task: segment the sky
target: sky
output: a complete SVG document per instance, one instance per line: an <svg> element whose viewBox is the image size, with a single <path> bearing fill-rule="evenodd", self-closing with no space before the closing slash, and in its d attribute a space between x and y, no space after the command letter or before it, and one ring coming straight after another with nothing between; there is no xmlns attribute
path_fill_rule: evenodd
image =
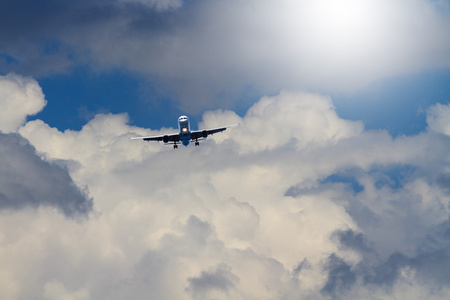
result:
<svg viewBox="0 0 450 300"><path fill-rule="evenodd" d="M450 31L450 2L442 0L258 0L186 0L106 0L56 1L5 0L0 2L0 264L0 298L49 300L128 299L450 299ZM178 116L188 114L193 129L242 124L213 136L196 147L179 148L127 139L135 136L174 133Z"/></svg>

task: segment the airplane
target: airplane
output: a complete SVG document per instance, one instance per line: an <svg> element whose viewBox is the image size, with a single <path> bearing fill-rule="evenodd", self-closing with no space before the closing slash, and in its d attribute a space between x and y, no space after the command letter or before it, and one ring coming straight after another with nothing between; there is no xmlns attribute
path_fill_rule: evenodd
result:
<svg viewBox="0 0 450 300"><path fill-rule="evenodd" d="M240 125L240 123L217 128L192 131L190 130L190 126L189 117L183 115L178 118L178 125L179 133L170 134L154 136L136 137L129 138L133 140L156 141L162 141L166 144L168 143L173 144L173 148L176 149L178 148L178 142L187 147L191 141L195 141L195 146L199 146L199 140L203 140L207 138L207 136L212 135L216 133L225 131L227 128L234 127Z"/></svg>

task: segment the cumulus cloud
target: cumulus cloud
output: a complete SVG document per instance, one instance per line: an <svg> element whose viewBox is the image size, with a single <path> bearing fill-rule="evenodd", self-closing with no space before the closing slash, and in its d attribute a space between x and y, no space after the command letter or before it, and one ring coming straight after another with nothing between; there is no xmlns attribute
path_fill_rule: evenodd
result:
<svg viewBox="0 0 450 300"><path fill-rule="evenodd" d="M35 7L19 1L2 3L0 40L6 41L0 49L0 65L2 69L31 74L45 74L49 72L60 72L74 65L88 64L95 70L122 68L140 73L150 79L158 92L169 94L179 99L184 109L197 112L218 105L231 107L243 92L260 95L276 94L281 88L343 91L356 90L379 79L450 66L449 9L442 2L425 0L365 1L346 0L334 1L289 0L277 1L186 1L127 0L114 2L96 1L61 2L52 0Z"/></svg>
<svg viewBox="0 0 450 300"><path fill-rule="evenodd" d="M51 299L59 295L80 299L146 299L150 297L161 299L200 299L206 297L221 299L326 299L330 297L351 299L393 297L408 294L411 299L448 297L450 293L448 282L448 241L449 221L448 162L449 136L428 130L414 136L392 138L386 131L365 131L362 123L343 119L338 116L329 97L314 94L285 92L272 97L263 97L241 118L231 111L212 111L205 113L201 126L211 127L240 121L243 125L210 137L199 146L175 150L162 144L128 140L127 136L171 132L173 128L152 130L129 126L127 115L99 114L79 131L59 131L39 120L28 122L18 132L50 161L72 161L67 166L70 175L80 186L87 186L99 213L81 224L74 222L41 206L37 211L19 210L14 213L3 212L2 227L11 229L3 233L0 254L11 261L4 269L0 292L2 298L23 299L33 298ZM25 254L29 243L37 250L25 260L21 259Z"/></svg>
<svg viewBox="0 0 450 300"><path fill-rule="evenodd" d="M314 147L328 143L335 143L341 139L353 136L358 135L362 132L363 126L361 122L353 122L340 119L335 112L331 99L319 95L282 92L278 95L273 97L264 97L249 109L246 115L242 121L244 126L238 133L238 137L239 143L245 145L244 149L254 149L254 151L259 151L267 149L272 149L289 144L294 146L299 149L314 145ZM204 117L204 122L200 125L205 127L218 126L219 121L224 121L224 118L217 118L216 114L212 113L206 113ZM264 139L254 138L263 130L268 138ZM225 115L230 119L239 120L228 112Z"/></svg>
<svg viewBox="0 0 450 300"><path fill-rule="evenodd" d="M0 111L0 130L5 133L15 132L20 126L24 124L28 115L34 115L43 109L46 103L42 90L37 82L31 78L27 78L13 74L9 74L5 76L0 76L0 107L2 108Z"/></svg>
<svg viewBox="0 0 450 300"><path fill-rule="evenodd" d="M215 135L199 146L174 150L159 143L132 142L126 137L174 132L175 128L147 129L130 126L127 114L98 114L80 130L59 131L40 120L26 122L26 117L40 111L46 104L40 87L33 79L11 74L0 78L0 130L6 134L0 134L0 215L0 259L2 263L0 290L1 299L149 299L186 299L212 297L219 299L277 299L380 298L437 299L450 298L449 271L450 189L448 105L438 103L427 111L428 129L416 135L393 137L386 131L366 131L362 122L343 119L337 114L331 98L319 94L290 92L294 90L353 90L381 78L449 66L449 6L441 1L412 0L378 1L178 1L136 0L110 1L48 1L36 5L21 0L0 2L0 69L39 75L64 71L82 63L96 70L122 68L148 76L159 92L175 93L188 112L219 105L228 108L240 92L266 94L241 117L231 110L206 111L199 127L212 127L239 122L243 125ZM94 204L99 213L80 224L68 217L87 216ZM89 197L79 186L89 189Z"/></svg>
<svg viewBox="0 0 450 300"><path fill-rule="evenodd" d="M234 283L239 279L231 272L231 268L226 265L220 265L215 268L209 271L204 271L197 277L188 278L189 285L188 290L196 297L203 298L207 293L216 290L227 294L229 290L234 287Z"/></svg>
<svg viewBox="0 0 450 300"><path fill-rule="evenodd" d="M67 170L65 161L46 161L29 142L16 132L26 121L27 116L38 113L45 105L46 101L39 85L34 79L28 78L13 74L4 76L0 76L0 130L4 133L0 133L0 210L18 210L29 207L36 208L43 206L56 208L69 217L75 217L86 216L93 208L93 204L87 193L76 186Z"/></svg>
<svg viewBox="0 0 450 300"><path fill-rule="evenodd" d="M0 134L0 209L18 210L27 207L51 206L61 210L66 216L71 217L85 216L92 211L93 207L92 199L88 198L85 192L80 190L75 184L65 168L55 163L46 162L36 153L35 148L28 143L25 139L16 134Z"/></svg>

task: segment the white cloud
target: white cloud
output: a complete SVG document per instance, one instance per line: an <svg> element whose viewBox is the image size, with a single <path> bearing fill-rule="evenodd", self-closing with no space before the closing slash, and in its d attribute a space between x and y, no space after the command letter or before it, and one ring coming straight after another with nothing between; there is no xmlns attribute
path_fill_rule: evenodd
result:
<svg viewBox="0 0 450 300"><path fill-rule="evenodd" d="M429 128L434 131L442 133L450 136L450 104L445 105L438 103L428 109L427 114L427 121Z"/></svg>
<svg viewBox="0 0 450 300"><path fill-rule="evenodd" d="M0 107L2 108L0 111L0 130L5 133L15 132L19 127L25 123L27 116L36 114L43 109L46 104L42 90L37 82L31 78L26 78L19 75L11 74L4 76L0 76Z"/></svg>
<svg viewBox="0 0 450 300"><path fill-rule="evenodd" d="M143 299L151 296L160 299L194 299L208 296L220 299L326 298L330 295L359 299L418 293L417 299L433 295L437 285L440 296L449 294L447 262L449 245L445 235L449 228L448 136L427 131L416 136L392 138L384 131L364 131L361 123L342 119L336 114L330 98L312 94L283 92L276 96L261 98L242 119L231 111L213 111L205 113L202 125L207 127L239 122L244 124L209 138L198 147L173 149L162 144L127 140L128 135L155 134L173 129L149 130L129 126L126 115L98 115L79 131L59 131L38 120L26 123L19 131L50 161L59 160L71 161L68 168L76 183L87 186L99 213L83 223L76 223L47 208L2 213L1 228L10 228L1 233L0 256L10 260L2 274L0 297L27 299L35 295L50 299L58 295L81 299ZM35 251L27 256L27 248L32 244Z"/></svg>
<svg viewBox="0 0 450 300"><path fill-rule="evenodd" d="M56 280L52 280L54 281L49 282L44 285L44 299L53 300L85 300L90 299L88 292L85 290L78 291L74 293L72 293L68 292L66 288L61 283Z"/></svg>
<svg viewBox="0 0 450 300"><path fill-rule="evenodd" d="M238 140L245 150L252 150L256 151L269 150L289 144L293 145L298 149L322 146L329 143L334 144L344 138L360 135L363 129L362 123L343 120L338 117L334 109L331 99L319 95L282 92L274 97L264 97L249 109L243 120L243 128L238 130ZM224 118L207 112L204 117L205 122L203 126L210 127L218 125L216 119L224 121ZM265 138L260 138L260 133L264 133ZM227 117L234 117L227 113Z"/></svg>
<svg viewBox="0 0 450 300"><path fill-rule="evenodd" d="M53 207L69 217L84 217L92 211L92 201L84 190L75 185L67 170L64 161L45 161L42 157L30 143L16 132L25 122L28 116L38 113L45 105L46 101L39 85L34 79L12 74L0 77L0 130L5 133L0 133L0 210L18 210L26 208Z"/></svg>

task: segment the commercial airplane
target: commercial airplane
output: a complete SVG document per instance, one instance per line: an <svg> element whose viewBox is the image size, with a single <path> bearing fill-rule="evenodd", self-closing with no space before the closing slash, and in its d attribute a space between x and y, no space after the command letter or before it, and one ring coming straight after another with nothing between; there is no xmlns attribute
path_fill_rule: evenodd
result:
<svg viewBox="0 0 450 300"><path fill-rule="evenodd" d="M191 131L190 128L189 118L186 116L180 116L178 119L178 123L179 133L177 133L166 135L151 136L141 137L134 137L129 139L134 139L148 141L162 141L167 144L168 143L173 144L174 149L178 148L178 142L187 147L190 143L190 141L195 141L195 146L199 146L199 140L203 140L207 138L208 135L212 135L216 133L225 131L228 128L238 126L239 124L230 125L222 127L210 129L199 130L195 131Z"/></svg>

